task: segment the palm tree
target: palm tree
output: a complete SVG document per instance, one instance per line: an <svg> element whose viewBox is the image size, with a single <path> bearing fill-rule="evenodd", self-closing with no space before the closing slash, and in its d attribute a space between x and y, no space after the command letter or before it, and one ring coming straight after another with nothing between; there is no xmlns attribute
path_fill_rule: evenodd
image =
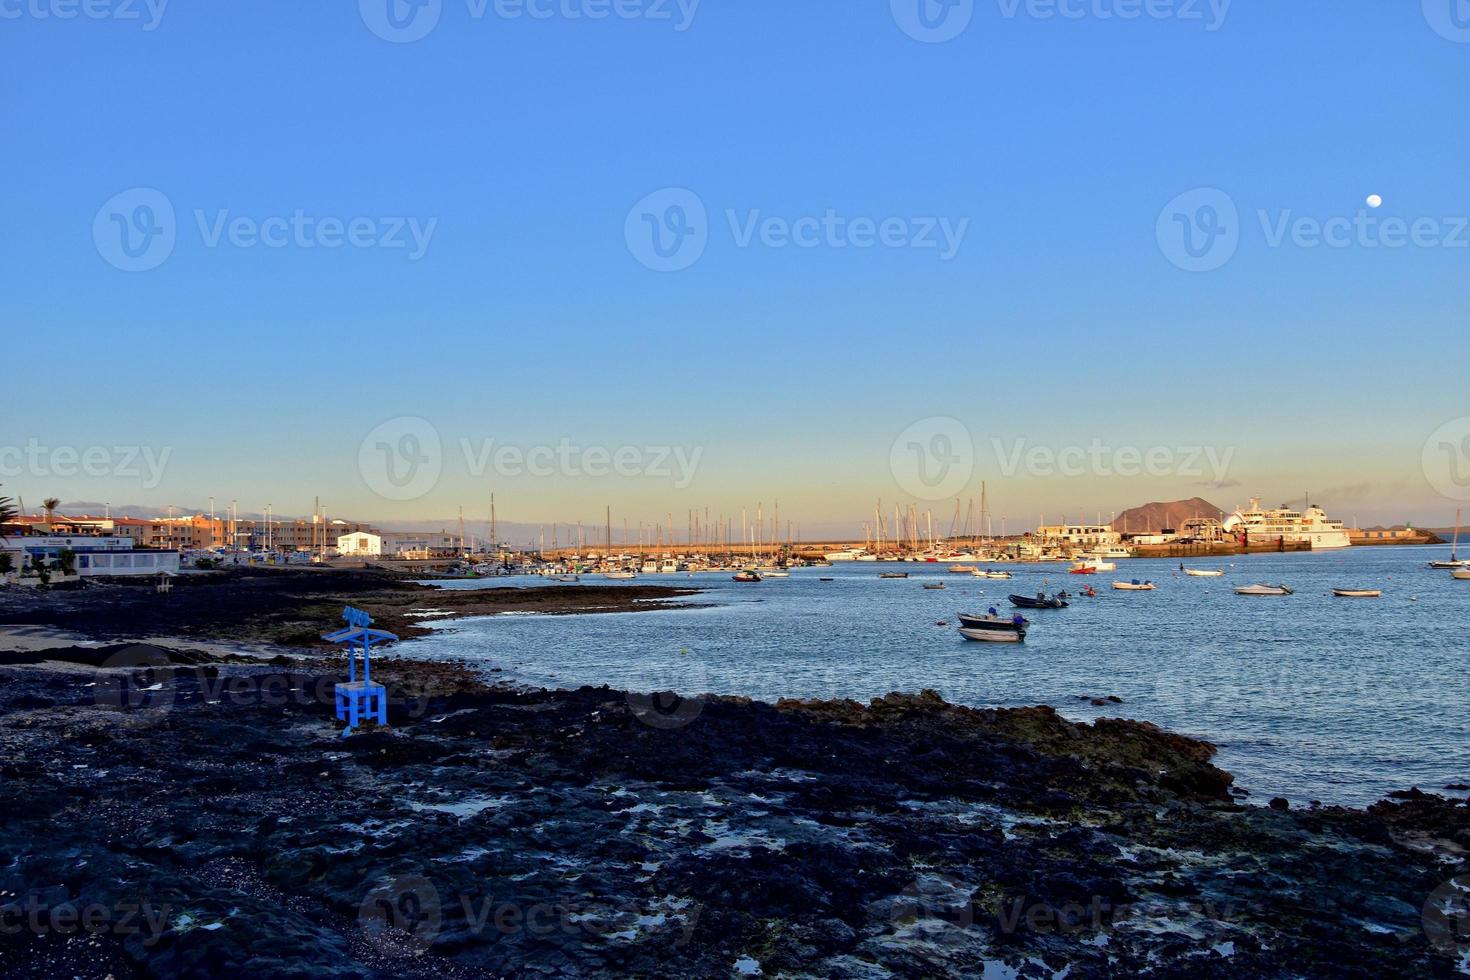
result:
<svg viewBox="0 0 1470 980"><path fill-rule="evenodd" d="M12 498L4 496L0 496L0 538L6 535L6 526L18 516L18 511Z"/></svg>
<svg viewBox="0 0 1470 980"><path fill-rule="evenodd" d="M42 506L46 514L47 532L50 533L53 529L52 523L54 519L54 515L61 502L58 498L50 497L42 501Z"/></svg>

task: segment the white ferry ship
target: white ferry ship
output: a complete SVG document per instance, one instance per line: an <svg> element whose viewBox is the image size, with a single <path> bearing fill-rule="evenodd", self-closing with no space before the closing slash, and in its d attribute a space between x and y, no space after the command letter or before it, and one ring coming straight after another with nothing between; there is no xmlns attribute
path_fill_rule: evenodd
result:
<svg viewBox="0 0 1470 980"><path fill-rule="evenodd" d="M1225 520L1223 527L1227 533L1238 534L1243 531L1247 533L1249 541L1263 543L1270 540L1283 539L1288 542L1310 542L1313 549L1329 549L1347 547L1351 544L1349 536L1341 521L1329 519L1321 508L1310 504L1301 512L1284 507L1262 510L1259 498L1252 498L1248 508L1238 510Z"/></svg>

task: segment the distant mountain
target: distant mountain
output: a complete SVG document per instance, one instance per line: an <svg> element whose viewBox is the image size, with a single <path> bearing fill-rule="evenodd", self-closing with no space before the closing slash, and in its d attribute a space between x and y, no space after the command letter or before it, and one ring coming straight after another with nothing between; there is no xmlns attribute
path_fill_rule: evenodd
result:
<svg viewBox="0 0 1470 980"><path fill-rule="evenodd" d="M1126 533L1138 533L1155 532L1167 528L1177 529L1186 519L1198 517L1223 520L1225 513L1218 507L1200 497L1170 502L1154 502L1127 510L1117 515L1112 524L1114 530Z"/></svg>

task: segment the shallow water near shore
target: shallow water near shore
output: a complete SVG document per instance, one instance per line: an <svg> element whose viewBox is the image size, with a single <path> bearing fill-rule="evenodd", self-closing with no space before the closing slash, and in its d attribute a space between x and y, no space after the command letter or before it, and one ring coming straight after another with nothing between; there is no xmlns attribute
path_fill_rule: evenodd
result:
<svg viewBox="0 0 1470 980"><path fill-rule="evenodd" d="M1220 744L1218 763L1260 802L1279 794L1294 800L1363 805L1415 784L1429 791L1470 780L1470 742L1465 721L1470 689L1465 629L1470 620L1470 584L1424 566L1448 547L1382 548L1189 560L1190 567L1227 569L1224 578L1194 578L1178 573L1179 560L1120 560L1117 572L1071 577L1062 564L1000 566L1016 573L1011 582L981 580L934 565L857 563L793 571L790 578L740 585L725 574L640 576L636 583L698 586L709 608L612 615L484 617L446 622L433 635L400 648L403 655L459 660L502 669L506 679L549 688L607 684L617 688L745 695L769 701L784 697L868 699L894 691L937 690L952 702L976 706L1018 706L1048 703L1078 721L1103 716L1136 718ZM1007 593L1032 594L1046 583L1047 590L1097 588L1097 599L1077 597L1070 609L1027 613L1034 625L1023 646L969 643L956 634L956 612L1010 611ZM1297 591L1288 597L1238 597L1232 588L1255 582L1283 582ZM541 578L450 582L449 589L543 586ZM1381 599L1332 598L1333 587L1383 588ZM1159 583L1155 592L1114 592L1111 582L1139 578ZM880 580L883 569L910 572L907 580ZM1112 695L1124 702L1095 708L1090 699ZM947 584L943 592L921 588L938 580Z"/></svg>

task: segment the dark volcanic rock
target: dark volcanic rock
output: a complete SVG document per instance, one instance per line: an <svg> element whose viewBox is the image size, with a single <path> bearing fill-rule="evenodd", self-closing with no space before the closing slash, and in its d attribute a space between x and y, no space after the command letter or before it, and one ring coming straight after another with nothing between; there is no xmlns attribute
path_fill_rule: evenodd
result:
<svg viewBox="0 0 1470 980"><path fill-rule="evenodd" d="M853 702L763 704L742 699L664 700L599 689L544 693L485 688L450 667L384 659L383 676L394 688L389 727L340 739L330 706L330 679L310 669L214 664L167 649L119 668L0 668L0 912L22 929L0 932L0 976L590 976L729 977L739 967L799 976L979 976L990 962L1019 976L1214 975L1235 977L1449 975L1457 959L1462 899L1451 879L1470 870L1470 807L1417 792L1363 811L1246 809L1230 802L1230 777L1210 764L1214 747L1134 721L1068 722L1049 708L989 712L952 706L932 692Z"/></svg>

